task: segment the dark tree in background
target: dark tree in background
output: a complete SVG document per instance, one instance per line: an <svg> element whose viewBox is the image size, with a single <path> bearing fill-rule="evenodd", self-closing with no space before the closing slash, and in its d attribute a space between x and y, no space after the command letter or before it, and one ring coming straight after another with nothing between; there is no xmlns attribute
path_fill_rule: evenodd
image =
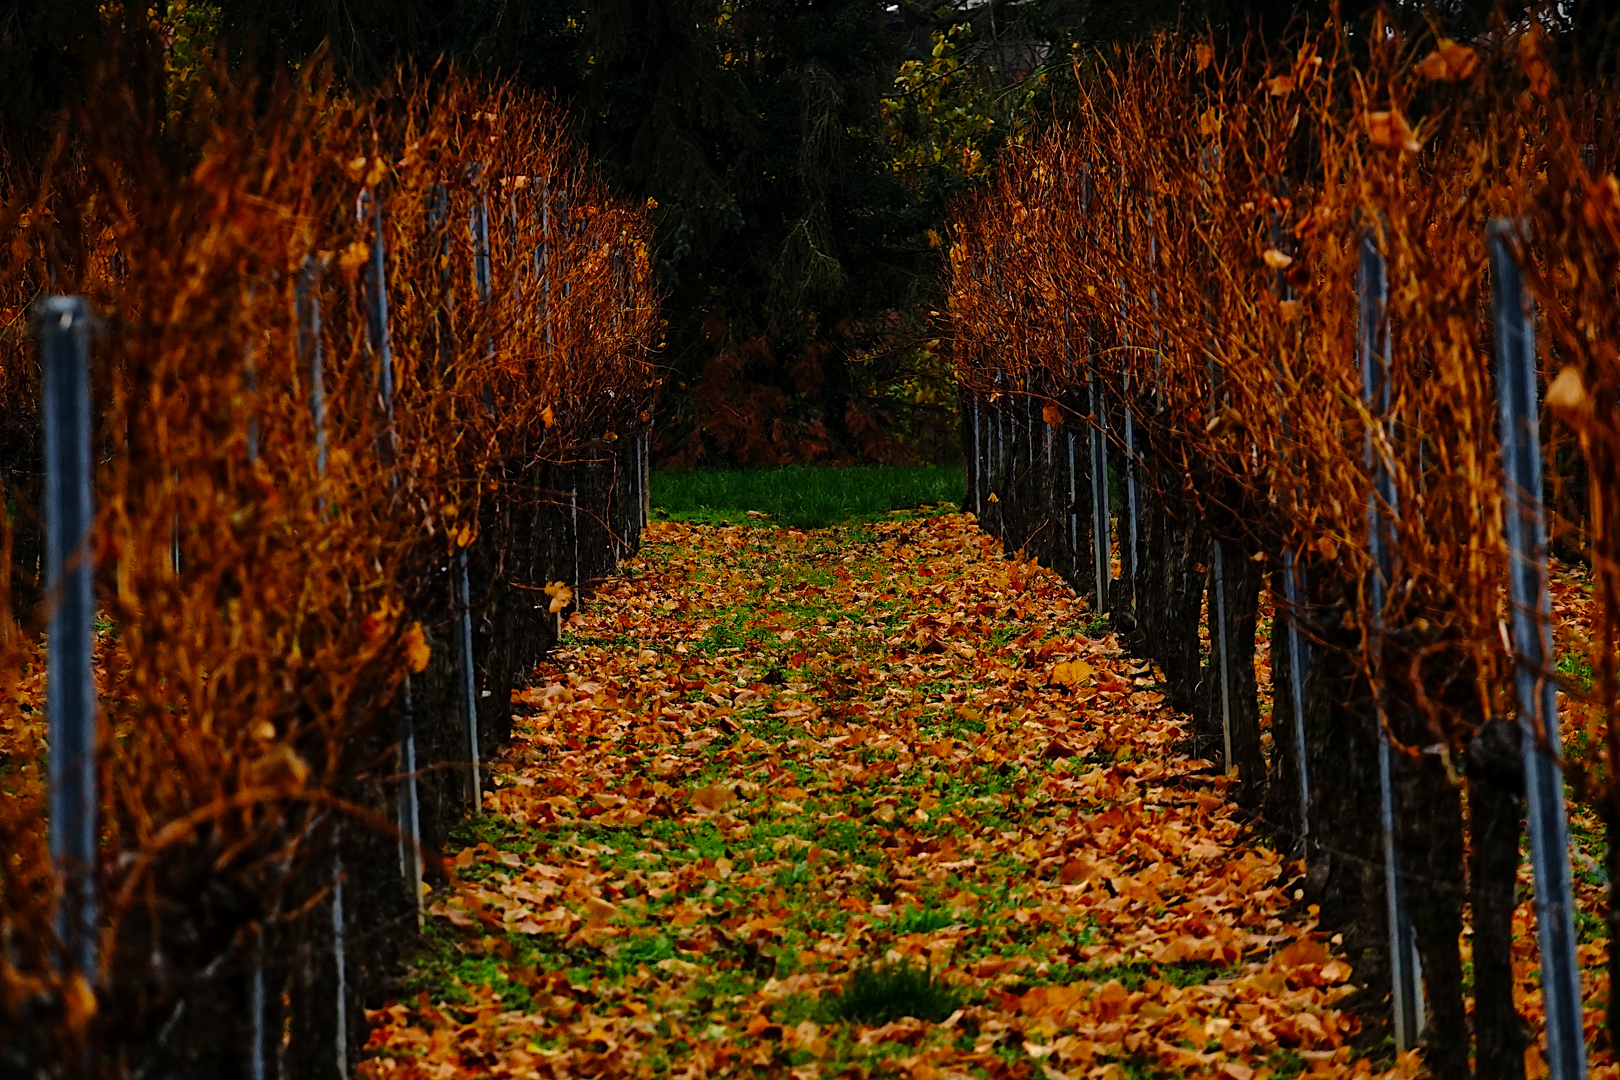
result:
<svg viewBox="0 0 1620 1080"><path fill-rule="evenodd" d="M891 436L900 417L882 412L884 381L905 376L904 361L927 331L926 310L937 260L924 235L940 218L943 201L899 183L882 138L878 104L903 56L904 39L890 31L886 6L866 0L675 0L661 5L629 0L600 0L593 7L588 50L593 59L579 110L595 163L621 188L656 200L669 319L663 451L680 459L761 462L832 456L894 457L904 452Z"/></svg>
<svg viewBox="0 0 1620 1080"><path fill-rule="evenodd" d="M995 147L1060 109L1076 55L1179 25L1239 37L1252 28L1278 42L1296 22L1330 18L1327 0L531 0L148 0L123 6L159 23L177 53L223 39L235 64L301 64L323 51L345 78L374 83L405 62L425 67L447 60L469 70L516 79L568 103L597 168L625 196L655 200L667 326L657 448L666 463L770 463L793 460L952 458L956 453L954 393L934 330L944 221L951 198L990 175ZM14 168L49 146L56 111L75 100L94 50L126 17L100 0L0 0L0 150ZM1616 54L1612 0L1588 0L1559 8L1593 73L1607 74ZM1435 4L1395 4L1390 18L1420 31L1435 22L1461 38L1485 32L1494 6L1484 0L1443 0ZM1368 0L1342 0L1338 11L1349 26L1366 23Z"/></svg>

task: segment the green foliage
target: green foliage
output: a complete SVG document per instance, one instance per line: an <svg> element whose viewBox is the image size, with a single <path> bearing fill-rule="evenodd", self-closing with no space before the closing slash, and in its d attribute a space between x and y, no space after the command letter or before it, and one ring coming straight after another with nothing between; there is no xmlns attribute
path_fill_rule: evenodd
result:
<svg viewBox="0 0 1620 1080"><path fill-rule="evenodd" d="M1555 670L1558 674L1566 676L1572 685L1582 691L1589 691L1592 685L1593 669L1589 657L1579 651L1566 651L1557 658Z"/></svg>
<svg viewBox="0 0 1620 1080"><path fill-rule="evenodd" d="M888 931L897 935L916 934L928 934L956 924L961 920L951 911L934 907L924 907L910 909L891 920L879 924L876 928Z"/></svg>
<svg viewBox="0 0 1620 1080"><path fill-rule="evenodd" d="M934 976L931 970L915 966L906 961L865 966L856 970L846 983L839 997L826 1000L827 1012L832 1019L870 1025L881 1025L907 1016L936 1023L947 1019L960 1004L958 993Z"/></svg>
<svg viewBox="0 0 1620 1080"><path fill-rule="evenodd" d="M973 47L974 26L966 21L933 32L930 55L902 62L890 92L880 103L885 133L891 149L893 169L913 191L936 187L957 188L989 175L992 148L1001 138L1017 139L1029 131L1032 119L1031 106L1046 84L1046 74L1039 70L1003 85L1004 77L987 65L974 62L986 49ZM937 231L928 231L931 247L942 243Z"/></svg>
<svg viewBox="0 0 1620 1080"><path fill-rule="evenodd" d="M774 469L740 470L667 471L654 473L652 499L655 514L678 520L718 523L747 521L749 511L766 514L770 522L789 527L816 528L922 506L959 505L964 496L962 469L958 467L903 468L884 466L833 467L793 466Z"/></svg>

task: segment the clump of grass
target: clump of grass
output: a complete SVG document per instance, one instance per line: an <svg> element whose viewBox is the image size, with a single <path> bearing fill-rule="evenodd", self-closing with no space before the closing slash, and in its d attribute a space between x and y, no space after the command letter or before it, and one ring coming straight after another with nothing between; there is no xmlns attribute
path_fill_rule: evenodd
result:
<svg viewBox="0 0 1620 1080"><path fill-rule="evenodd" d="M913 908L887 922L879 924L879 928L889 930L899 935L931 933L953 925L959 921L952 912L936 908Z"/></svg>
<svg viewBox="0 0 1620 1080"><path fill-rule="evenodd" d="M907 962L862 966L851 975L838 998L827 1000L827 1011L833 1020L871 1025L881 1025L909 1016L928 1022L939 1022L948 1018L960 1004L959 995L929 970Z"/></svg>

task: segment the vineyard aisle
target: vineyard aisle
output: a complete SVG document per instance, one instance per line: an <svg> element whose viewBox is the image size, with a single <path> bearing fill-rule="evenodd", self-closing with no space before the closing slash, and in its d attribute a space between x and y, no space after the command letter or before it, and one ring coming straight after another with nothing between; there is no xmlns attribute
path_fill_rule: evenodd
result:
<svg viewBox="0 0 1620 1080"><path fill-rule="evenodd" d="M1037 1077L1252 1076L1350 1070L1353 1018L1337 1009L1351 975L1285 891L1292 876L1276 852L1246 842L1215 778L1179 755L1180 722L1056 574L1005 558L966 516L913 514L827 531L655 524L638 558L575 615L553 664L516 696L517 736L493 768L486 814L452 862L460 885L433 894L426 952L403 1001L375 1012L365 1077L768 1076Z"/></svg>

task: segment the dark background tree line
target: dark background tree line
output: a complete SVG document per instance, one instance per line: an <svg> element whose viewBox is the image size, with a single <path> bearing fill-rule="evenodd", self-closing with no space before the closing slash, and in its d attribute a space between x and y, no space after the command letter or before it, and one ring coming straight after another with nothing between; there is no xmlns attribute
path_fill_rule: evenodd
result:
<svg viewBox="0 0 1620 1080"><path fill-rule="evenodd" d="M665 464L764 464L806 460L951 460L957 458L956 407L935 319L943 225L951 199L989 174L998 144L1061 112L1061 99L1091 50L1183 23L1281 35L1294 20L1331 18L1330 2L1275 0L793 0L160 0L109 6L94 0L5 0L0 9L0 149L11 163L40 155L50 143L55 115L80 95L90 60L107 35L135 22L156 31L176 70L195 63L202 47L222 40L234 65L265 68L327 56L345 79L375 84L403 63L426 68L445 60L472 72L515 79L566 102L597 168L621 194L656 204L658 258L667 321L657 452ZM1477 0L1399 7L1397 18L1442 21L1460 37L1483 31L1490 5ZM1609 2L1585 4L1573 17L1591 23L1594 56L1614 54ZM1359 21L1370 4L1352 0L1336 6L1341 19Z"/></svg>

